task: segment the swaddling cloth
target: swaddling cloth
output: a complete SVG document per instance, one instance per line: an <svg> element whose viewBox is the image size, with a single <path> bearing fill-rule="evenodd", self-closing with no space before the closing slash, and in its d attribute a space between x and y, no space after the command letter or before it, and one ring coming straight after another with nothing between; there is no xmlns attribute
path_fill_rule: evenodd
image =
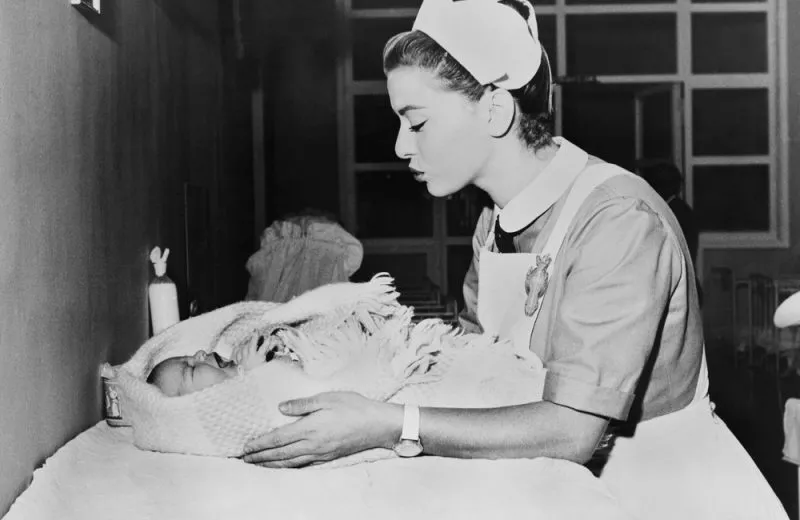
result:
<svg viewBox="0 0 800 520"><path fill-rule="evenodd" d="M489 336L461 334L439 320L427 320L413 326L411 309L398 305L390 277L378 277L366 284L336 284L315 289L283 305L247 302L187 320L168 330L169 336L152 338L118 373L125 413L131 419L136 446L149 450L229 457L243 455L246 443L294 419L278 412L279 402L331 390L353 390L373 399L445 406L484 407L528 402L540 399L544 372L536 355L515 352L509 342L496 343ZM168 397L143 381L151 367L167 357L193 353L199 344L209 344L222 353L251 338L254 330L261 334L276 332L301 360L302 366L285 363L268 363L218 384L181 397ZM349 459L344 464L392 456L390 450L373 450Z"/></svg>
<svg viewBox="0 0 800 520"><path fill-rule="evenodd" d="M403 354L401 350L387 348L382 336L372 332L392 329L378 326L403 308L398 305L391 278L382 274L363 284L333 284L310 291L285 304L254 302L239 303L180 323L146 342L128 362L117 368L117 378L120 388L122 407L134 430L134 441L138 447L150 450L220 456L241 456L247 442L293 419L280 414L277 404L286 399L305 396L327 390L355 390L375 399L386 399L413 377L415 371L393 364L394 358ZM299 352L304 352L303 369L283 363L268 363L200 391L177 397L168 397L144 380L153 367L166 358L191 354L202 348L229 356L233 348L252 339L253 334L268 334L278 326L294 331ZM334 349L325 357L315 354L311 342L299 340L316 335L344 342L348 347ZM376 375L358 381L342 376L342 367L353 365L351 358L359 358L366 369ZM404 357L412 364L417 360L413 354ZM341 381L356 381L354 386Z"/></svg>

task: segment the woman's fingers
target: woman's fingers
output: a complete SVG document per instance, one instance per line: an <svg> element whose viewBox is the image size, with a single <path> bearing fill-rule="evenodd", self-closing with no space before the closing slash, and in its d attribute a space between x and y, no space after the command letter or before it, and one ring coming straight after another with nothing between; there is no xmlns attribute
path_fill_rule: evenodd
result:
<svg viewBox="0 0 800 520"><path fill-rule="evenodd" d="M275 452L275 457L282 457L282 453L273 451L283 449L306 440L307 436L304 430L297 426L298 423L293 423L276 429L249 442L245 446L245 452L248 454L267 452ZM266 457L270 453L266 453L262 456Z"/></svg>
<svg viewBox="0 0 800 520"><path fill-rule="evenodd" d="M314 458L314 455L309 453L309 449L304 441L299 441L290 444L276 447L259 448L254 451L247 453L243 458L244 462L271 467L289 467L284 465L290 463L293 459L308 458ZM271 439L270 438L265 446L270 446Z"/></svg>
<svg viewBox="0 0 800 520"><path fill-rule="evenodd" d="M320 410L324 408L325 400L325 394L318 394L313 396L304 398L300 398L282 402L279 406L279 411L283 414L289 416L303 416Z"/></svg>
<svg viewBox="0 0 800 520"><path fill-rule="evenodd" d="M261 462L255 464L267 468L298 468L307 466L321 462L312 456L300 456L289 460L269 461Z"/></svg>

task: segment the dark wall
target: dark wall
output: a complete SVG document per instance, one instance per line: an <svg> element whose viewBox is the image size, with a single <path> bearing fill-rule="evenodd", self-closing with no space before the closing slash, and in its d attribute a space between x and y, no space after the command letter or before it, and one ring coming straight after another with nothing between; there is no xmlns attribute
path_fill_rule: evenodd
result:
<svg viewBox="0 0 800 520"><path fill-rule="evenodd" d="M150 335L146 291L151 274L148 251L156 245L170 248L169 273L177 282L184 304L191 291L203 295L204 305L211 306L245 295L242 252L229 252L252 240L252 223L244 230L253 194L249 167L231 159L249 152L231 149L237 130L229 111L237 111L233 100L241 87L229 85L226 73L230 66L220 28L220 4L210 0L170 0L104 1L102 16L85 15L65 2L36 0L4 3L0 23L0 323L0 446L0 453L0 517L27 483L34 469L59 446L101 418L99 364L123 361ZM206 191L209 232L203 238L217 274L188 288L185 267L183 189L186 181Z"/></svg>
<svg viewBox="0 0 800 520"><path fill-rule="evenodd" d="M309 207L337 214L339 210L337 122L337 13L334 0L309 0L301 2L254 2L254 14L249 31L261 52L265 100L266 154L268 158L267 222L286 213L299 211Z"/></svg>

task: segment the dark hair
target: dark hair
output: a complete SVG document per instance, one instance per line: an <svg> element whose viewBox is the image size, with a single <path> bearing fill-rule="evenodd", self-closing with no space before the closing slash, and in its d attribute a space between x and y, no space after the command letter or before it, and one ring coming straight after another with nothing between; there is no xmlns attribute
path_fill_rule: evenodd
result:
<svg viewBox="0 0 800 520"><path fill-rule="evenodd" d="M480 100L486 90L494 87L490 85L482 85L454 58L434 40L423 32L415 30L394 35L385 45L383 55L383 65L385 74L399 67L417 67L436 74L446 89L460 93L473 102ZM519 107L519 116L518 135L531 149L536 150L552 144L553 118L550 102L551 90L551 74L549 58L542 47L542 62L534 77L523 87L509 91ZM530 12L527 4L513 0L501 0L501 3L512 8L527 20Z"/></svg>

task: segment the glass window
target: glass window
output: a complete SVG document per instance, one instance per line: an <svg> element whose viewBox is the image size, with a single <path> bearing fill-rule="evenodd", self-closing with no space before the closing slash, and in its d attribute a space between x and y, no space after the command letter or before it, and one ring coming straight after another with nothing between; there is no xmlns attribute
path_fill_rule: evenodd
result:
<svg viewBox="0 0 800 520"><path fill-rule="evenodd" d="M675 3L676 0L566 0L567 5L617 5L621 4L630 5L644 4L663 3Z"/></svg>
<svg viewBox="0 0 800 520"><path fill-rule="evenodd" d="M567 15L567 57L568 75L619 75L672 74L677 72L676 17L674 13L644 13L638 14L582 15Z"/></svg>
<svg viewBox="0 0 800 520"><path fill-rule="evenodd" d="M381 80L385 79L383 71L382 55L385 44L393 35L412 29L413 19L409 18L358 18L352 20L352 73L354 81L369 80Z"/></svg>
<svg viewBox="0 0 800 520"><path fill-rule="evenodd" d="M416 182L410 172L359 172L356 177L357 232L359 238L388 237L429 237L433 235L433 222L432 197L428 194L425 183Z"/></svg>
<svg viewBox="0 0 800 520"><path fill-rule="evenodd" d="M769 212L769 187L770 173L768 165L736 165L734 166L696 166L693 171L694 207L700 229L704 231L770 231Z"/></svg>
<svg viewBox="0 0 800 520"><path fill-rule="evenodd" d="M604 160L632 170L634 166L635 156L635 125L633 91L635 85L613 84L568 84L563 86L563 134L566 138L591 154L599 157Z"/></svg>
<svg viewBox="0 0 800 520"><path fill-rule="evenodd" d="M641 97L642 117L642 154L644 159L671 159L673 155L673 119L674 115L672 93L672 89L665 89Z"/></svg>
<svg viewBox="0 0 800 520"><path fill-rule="evenodd" d="M381 272L388 272L395 280L395 285L401 292L405 289L421 287L425 286L427 275L427 255L423 253L410 253L394 252L390 254L365 254L360 268L351 279L356 282L367 281L374 275Z"/></svg>
<svg viewBox="0 0 800 520"><path fill-rule="evenodd" d="M352 9L374 9L397 8L419 8L423 0L352 0L351 5Z"/></svg>
<svg viewBox="0 0 800 520"><path fill-rule="evenodd" d="M708 4L713 3L755 3L764 2L767 0L692 0L692 3L698 4L702 4L704 3Z"/></svg>
<svg viewBox="0 0 800 520"><path fill-rule="evenodd" d="M354 108L355 140L355 157L357 163L372 162L395 162L400 161L394 151L397 134L400 124L398 118L392 111L388 95L360 95L353 98Z"/></svg>
<svg viewBox="0 0 800 520"><path fill-rule="evenodd" d="M768 93L767 89L756 88L754 89L694 89L693 94L693 147L695 156L720 155L765 155L769 153L769 131L768 124L769 118Z"/></svg>
<svg viewBox="0 0 800 520"><path fill-rule="evenodd" d="M767 22L766 13L694 13L692 17L692 69L695 74L734 73L762 73L768 71L767 35Z"/></svg>
<svg viewBox="0 0 800 520"><path fill-rule="evenodd" d="M557 65L558 61L556 20L555 16L549 15L537 16L537 22L539 33L539 40L546 51L549 58L554 77L558 74Z"/></svg>

